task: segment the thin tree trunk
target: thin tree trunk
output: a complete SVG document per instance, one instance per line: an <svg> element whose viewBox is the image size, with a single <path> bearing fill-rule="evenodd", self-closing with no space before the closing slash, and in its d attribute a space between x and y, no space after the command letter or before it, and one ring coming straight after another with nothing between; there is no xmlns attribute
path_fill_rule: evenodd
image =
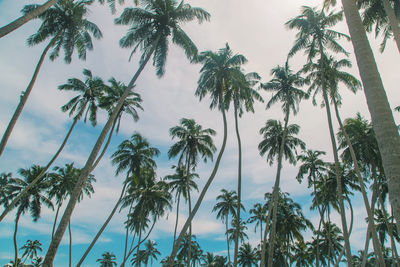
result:
<svg viewBox="0 0 400 267"><path fill-rule="evenodd" d="M15 206L18 202L33 186L37 184L40 180L46 173L58 157L61 152L65 146L77 122L77 118L75 117L73 122L62 143L57 151L51 159L46 166L41 172L28 186L24 188L12 202L7 207L3 212L0 217L0 221L2 221L5 217ZM54 234L54 228L53 231L52 238Z"/></svg>
<svg viewBox="0 0 400 267"><path fill-rule="evenodd" d="M354 217L354 211L351 203L348 197L348 195L346 199L349 205L350 210L351 214L351 218L349 230L349 235L351 235L353 227ZM338 259L336 260L335 267L338 267L345 252L345 248L344 247L339 255Z"/></svg>
<svg viewBox="0 0 400 267"><path fill-rule="evenodd" d="M381 248L379 244L376 228L374 222L374 217L371 209L363 180L355 153L352 144L348 135L344 127L340 116L337 104L335 99L333 100L336 117L350 151L351 156L357 176L364 203L367 213L368 218L371 223L371 232L372 236L375 255L378 257L378 262L380 266L385 267L385 263L383 254Z"/></svg>
<svg viewBox="0 0 400 267"><path fill-rule="evenodd" d="M86 181L88 176L93 169L92 167L97 155L98 154L105 139L107 134L112 126L126 98L133 87L137 79L142 71L149 60L155 49L158 44L160 37L157 37L152 47L144 60L128 85L109 118L100 135L83 169L71 195L69 202L63 215L53 240L52 241L47 252L43 265L45 267L51 267L52 265L60 243L64 234L68 221L71 216L74 209L76 203L80 195L82 188Z"/></svg>
<svg viewBox="0 0 400 267"><path fill-rule="evenodd" d="M72 265L72 234L70 222L68 223L69 239L69 267L73 266Z"/></svg>
<svg viewBox="0 0 400 267"><path fill-rule="evenodd" d="M366 241L365 240L364 252L365 252L363 256L362 267L365 267L367 262L369 246L371 226L369 225L372 223L369 219L367 230ZM373 187L373 191L371 199L371 210L374 215L374 211L377 198L377 184L376 177L374 169L374 167L372 167L373 177L374 182Z"/></svg>
<svg viewBox="0 0 400 267"><path fill-rule="evenodd" d="M118 207L121 202L124 195L127 184L127 182L125 181L121 194L116 204L108 217L100 229L91 243L80 260L77 265L77 267L80 267L91 250L97 241L100 236L103 232L114 215ZM127 179L129 175L128 173L127 177Z"/></svg>
<svg viewBox="0 0 400 267"><path fill-rule="evenodd" d="M400 51L400 30L399 23L398 19L397 19L393 8L388 0L382 0L382 1L386 15L387 15L391 30L392 30L393 36L397 46L399 53Z"/></svg>
<svg viewBox="0 0 400 267"><path fill-rule="evenodd" d="M52 230L52 240L53 238L56 225L59 212L60 206L61 208L61 203L60 203L57 208L55 217Z"/></svg>
<svg viewBox="0 0 400 267"><path fill-rule="evenodd" d="M175 245L176 237L177 228L178 224L179 209L180 201L180 197L181 193L179 192L178 194L177 207L176 220L174 230L174 235L173 246Z"/></svg>
<svg viewBox="0 0 400 267"><path fill-rule="evenodd" d="M136 266L140 267L141 265L140 251L140 247L141 235L142 231L143 230L139 229L139 237L138 242L137 251ZM125 260L127 260L126 258Z"/></svg>
<svg viewBox="0 0 400 267"><path fill-rule="evenodd" d="M320 216L320 222L318 227L317 236L317 249L316 254L317 252L316 259L316 267L319 267L320 261L320 257L319 240L321 223L323 220L323 214L321 209L316 191L316 180L315 175L314 173L313 180L313 188L315 199L317 206L318 211Z"/></svg>
<svg viewBox="0 0 400 267"><path fill-rule="evenodd" d="M229 266L231 265L230 252L230 248L228 234L228 214L227 214L225 219L226 229L225 235L226 235L227 246L228 258L228 262Z"/></svg>
<svg viewBox="0 0 400 267"><path fill-rule="evenodd" d="M113 125L110 132L105 145L104 146L102 151L98 158L96 160L92 168L93 171L97 166L104 155L109 145L113 135L116 123L116 121L114 121Z"/></svg>
<svg viewBox="0 0 400 267"><path fill-rule="evenodd" d="M396 246L393 234L393 228L391 228L391 237L392 255L393 253L396 259L397 265L399 267L400 265L400 261ZM391 207L391 212L392 220L391 224L393 224L393 218L394 220L393 211Z"/></svg>
<svg viewBox="0 0 400 267"><path fill-rule="evenodd" d="M125 262L127 253L128 240L129 236L129 226L127 223L126 228L125 242L124 251L124 258L123 256L124 261L122 262ZM129 216L130 213L131 215L132 206L133 208L133 202L130 206L128 214L128 218ZM126 265L122 264L123 267Z"/></svg>
<svg viewBox="0 0 400 267"><path fill-rule="evenodd" d="M335 262L336 261L336 257L334 251L331 237L331 233L330 229L331 225L330 212L330 208L329 203L327 207L328 210L327 215L328 227L324 227L327 228L327 233L329 249L328 250L328 267L330 267L331 256L333 258L335 258ZM332 261L332 263L334 263L333 259ZM333 257L332 255L333 253Z"/></svg>
<svg viewBox="0 0 400 267"><path fill-rule="evenodd" d="M227 124L225 110L222 104L221 110L223 118L224 131L223 138L223 142L219 153L213 170L210 176L202 190L190 216L186 221L174 247L172 251L169 259L168 266L173 267L173 262L175 258L178 251L179 245L191 222L193 218L196 214L203 200L206 193L217 173L222 156L225 149L227 137ZM222 101L222 94L220 94L221 103Z"/></svg>
<svg viewBox="0 0 400 267"><path fill-rule="evenodd" d="M32 90L35 82L39 73L41 67L43 63L47 53L54 43L56 38L53 38L51 42L47 45L42 53L34 71L34 73L29 84L27 88L20 97L20 101L5 131L0 143L0 157L1 157L7 144L9 138L17 121Z"/></svg>
<svg viewBox="0 0 400 267"><path fill-rule="evenodd" d="M392 113L375 60L359 15L355 2L352 0L342 0L344 11L359 69L369 110L371 115L373 127L375 133L382 159L384 170L388 181L389 197L394 210L394 215L396 219L398 232L400 232L400 194L397 192L400 192L400 146L398 130L393 118Z"/></svg>
<svg viewBox="0 0 400 267"><path fill-rule="evenodd" d="M14 262L15 266L18 266L18 253L17 238L18 224L21 214L20 212L17 212L17 214L15 222L15 228L13 237L14 247L15 254L14 258Z"/></svg>
<svg viewBox="0 0 400 267"><path fill-rule="evenodd" d="M339 202L339 206L341 218L343 235L345 243L346 256L347 260L349 266L353 266L352 259L351 249L348 230L347 225L345 211L343 198L342 179L339 163L337 147L334 133L333 129L330 109L329 102L326 90L324 79L322 79L322 91L325 104L328 122L331 141L333 152L335 165L335 169L337 185L337 193ZM321 60L322 63L322 57Z"/></svg>
<svg viewBox="0 0 400 267"><path fill-rule="evenodd" d="M242 172L242 155L241 140L239 132L238 120L238 116L237 109L238 109L236 101L235 102L235 107L234 111L235 121L235 129L237 138L238 146L238 187L237 194L238 198L237 205L236 228L235 235L234 259L234 267L238 266L237 265L237 260L238 252L240 222L241 200L241 194Z"/></svg>
<svg viewBox="0 0 400 267"><path fill-rule="evenodd" d="M263 234L262 221L260 223L260 244L264 243L263 242Z"/></svg>
<svg viewBox="0 0 400 267"><path fill-rule="evenodd" d="M277 217L278 205L279 198L278 197L280 189L279 188L280 182L280 178L282 166L282 161L284 149L284 146L286 141L287 133L287 129L289 117L290 110L289 108L286 112L284 122L284 126L282 138L279 150L278 161L277 171L276 178L276 183L277 187L275 188L274 186L273 197L273 203L272 224L272 228L271 233L269 237L269 248L268 267L272 267L273 265L273 256L275 242Z"/></svg>
<svg viewBox="0 0 400 267"><path fill-rule="evenodd" d="M191 198L189 184L190 163L190 155L189 152L187 157L186 176L187 174L186 185L188 198L189 212L189 218L191 215ZM190 267L191 257L191 252L192 234L192 222L190 222L189 228L188 253L187 266Z"/></svg>
<svg viewBox="0 0 400 267"><path fill-rule="evenodd" d="M131 245L130 246L128 255L131 255L129 254L133 249L133 245L136 238L136 232L135 232L132 238ZM125 261L127 260L126 258Z"/></svg>
<svg viewBox="0 0 400 267"><path fill-rule="evenodd" d="M36 8L27 14L2 27L0 29L0 38L17 29L22 26L26 23L35 18L44 12L57 2L57 0L50 0L48 1L42 5Z"/></svg>

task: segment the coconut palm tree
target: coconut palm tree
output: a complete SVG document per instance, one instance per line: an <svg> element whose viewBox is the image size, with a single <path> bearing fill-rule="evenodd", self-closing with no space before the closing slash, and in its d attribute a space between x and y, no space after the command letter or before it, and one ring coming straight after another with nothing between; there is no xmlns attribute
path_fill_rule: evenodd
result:
<svg viewBox="0 0 400 267"><path fill-rule="evenodd" d="M237 203L237 195L235 191L227 191L226 189L222 189L221 194L217 196L216 200L219 201L214 206L212 211L217 213L217 219L220 219L225 223L226 231L227 248L228 252L228 263L231 264L230 255L230 249L229 244L230 242L228 233L229 225L229 218L230 214L234 219L236 216L236 208L235 210Z"/></svg>
<svg viewBox="0 0 400 267"><path fill-rule="evenodd" d="M33 217L33 221L36 222L40 218L41 212L41 205L43 204L50 208L54 209L53 205L50 199L46 196L45 191L50 187L47 177L43 177L46 179L43 179L33 187L21 198L17 204L17 209L15 222L15 226L13 238L14 244L14 249L15 253L14 262L18 262L18 254L17 237L18 225L20 217L28 211L31 215ZM24 179L16 178L11 178L10 185L10 193L9 198L12 199L21 192L24 188L28 186L31 181L35 179L37 175L41 174L43 167L34 164L31 168L25 169L19 169L18 172Z"/></svg>
<svg viewBox="0 0 400 267"><path fill-rule="evenodd" d="M145 250L143 250L144 258L145 258L144 263L146 267L148 266L149 260L150 260L151 267L153 264L153 260L157 260L158 258L161 254L156 247L157 245L157 243L151 240L148 240L145 244Z"/></svg>
<svg viewBox="0 0 400 267"><path fill-rule="evenodd" d="M178 142L171 146L168 152L168 157L173 158L179 155L178 166L184 167L186 175L189 176L191 170L194 170L197 165L200 155L205 163L209 159L213 160L213 154L216 150L212 138L216 133L212 128L203 129L201 125L196 124L195 120L191 119L182 118L179 126L177 126L170 128L170 135L172 139L177 138ZM189 178L186 178L187 186L186 184L187 196L184 198L188 201L189 207L189 217L190 217L192 208L191 205L191 196L190 191ZM190 265L191 257L191 250L189 246L188 255L188 266ZM191 239L192 231L192 226L190 223L189 228L189 239ZM174 235L174 243L175 239L176 235Z"/></svg>
<svg viewBox="0 0 400 267"><path fill-rule="evenodd" d="M397 193L400 189L400 148L399 135L382 81L365 31L355 2L350 0L342 0L342 4L355 54L369 110L371 115L373 127L378 143L386 176L387 176L389 187L389 195L393 208L396 221L397 229L400 230L400 195ZM325 0L326 6L336 4L336 0Z"/></svg>
<svg viewBox="0 0 400 267"><path fill-rule="evenodd" d="M42 24L37 32L28 38L28 45L36 45L50 38L50 41L44 50L35 69L33 76L27 88L22 94L18 105L4 133L0 143L0 157L6 146L8 140L17 121L32 90L40 69L49 50L53 48L49 58L52 60L58 58L61 47L65 52L64 62L70 63L72 59L72 55L76 47L79 58L85 60L87 50L92 50L93 46L91 34L97 39L102 38L102 33L96 25L85 18L88 12L87 6L91 4L94 0L82 0L78 1L70 0L65 0L59 2L37 17L42 20ZM37 5L26 5L22 11L26 14L37 8Z"/></svg>
<svg viewBox="0 0 400 267"><path fill-rule="evenodd" d="M69 111L69 117L74 116L73 122L62 143L54 155L47 164L40 175L35 178L29 186L22 191L20 195L16 197L6 210L1 214L0 219L8 213L25 193L28 190L38 182L42 178L57 158L65 146L76 124L82 117L84 115L85 124L88 118L92 125L96 126L97 108L100 97L105 87L103 81L98 77L93 77L92 72L84 68L83 73L86 78L84 82L76 78L68 79L67 83L59 86L58 89L63 90L70 90L79 92L82 94L72 98L68 103L61 107L61 111L65 112Z"/></svg>
<svg viewBox="0 0 400 267"><path fill-rule="evenodd" d="M21 257L21 261L24 257L26 257L22 264L24 264L29 257L31 260L32 261L37 258L38 258L37 252L42 250L41 245L42 247L42 245L39 240L33 240L35 241L29 240L27 240L25 245L20 248L20 250L24 250L24 251Z"/></svg>
<svg viewBox="0 0 400 267"><path fill-rule="evenodd" d="M116 258L115 254L111 253L107 251L102 254L102 258L97 259L96 262L99 262L101 264L100 267L112 267L117 266Z"/></svg>
<svg viewBox="0 0 400 267"><path fill-rule="evenodd" d="M190 5L183 2L178 3L174 0L162 1L150 1L146 0L146 5L142 8L127 8L115 22L118 24L131 25L127 35L120 40L120 47L135 47L133 53L139 48L143 52L139 68L129 83L123 95L119 100L103 129L83 169L82 174L71 198L68 206L65 211L58 230L50 246L44 262L44 264L50 265L53 261L58 247L64 234L68 221L71 216L81 187L92 170L93 165L107 134L110 130L118 114L120 109L129 93L134 86L137 79L151 57L154 56L154 64L156 67L158 76L162 76L165 70L165 66L169 36L172 36L172 41L185 50L186 54L190 59L198 52L196 47L180 26L181 23L187 22L196 19L200 22L208 20L210 16L208 12L200 8L192 8Z"/></svg>
<svg viewBox="0 0 400 267"><path fill-rule="evenodd" d="M254 204L253 208L249 210L249 213L254 215L249 217L247 221L248 223L252 223L255 222L255 226L254 231L256 232L257 227L260 226L260 244L262 244L263 236L263 229L262 225L266 222L266 215L267 207L264 205L260 203L255 203L257 204Z"/></svg>
<svg viewBox="0 0 400 267"><path fill-rule="evenodd" d="M233 217L231 222L232 228L227 229L226 234L229 242L235 241L236 237L236 235L238 235L238 241L241 243L243 243L245 239L249 239L248 235L246 233L247 228L246 223L245 221L241 220L239 220L239 225L237 225L238 220L236 219L236 215ZM239 229L239 233L237 234L237 229ZM244 210L244 206L240 207Z"/></svg>
<svg viewBox="0 0 400 267"><path fill-rule="evenodd" d="M240 266L247 267L258 266L257 248L252 248L250 244L248 243L243 243L239 250L238 257L238 264L239 262Z"/></svg>
<svg viewBox="0 0 400 267"><path fill-rule="evenodd" d="M201 100L210 93L211 99L210 109L217 108L222 112L224 129L222 145L217 157L213 170L205 185L202 190L189 218L186 221L177 240L177 243L181 242L183 235L187 230L191 222L202 202L206 193L217 173L222 156L225 149L227 137L227 126L225 108L226 110L226 103L225 99L226 93L233 81L241 77L239 67L247 60L241 55L233 53L228 44L217 52L207 51L201 53L197 59L200 62L204 64L200 71L201 75L198 81L198 86L195 93ZM178 247L176 243L169 259L172 263L178 251Z"/></svg>
<svg viewBox="0 0 400 267"><path fill-rule="evenodd" d="M12 177L12 173L6 173L4 172L0 174L0 205L3 205L4 208L7 208L8 205L10 200L8 196L9 196L10 192L9 193L10 188L10 184Z"/></svg>

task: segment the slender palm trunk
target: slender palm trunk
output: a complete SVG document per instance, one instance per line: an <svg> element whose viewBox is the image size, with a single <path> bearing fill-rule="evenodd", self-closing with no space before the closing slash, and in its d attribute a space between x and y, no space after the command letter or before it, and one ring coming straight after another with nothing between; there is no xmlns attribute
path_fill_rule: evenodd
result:
<svg viewBox="0 0 400 267"><path fill-rule="evenodd" d="M280 189L279 188L280 182L280 178L282 166L282 161L284 149L284 146L286 141L287 133L287 129L289 117L290 110L288 109L285 114L284 127L282 138L280 146L278 158L278 162L276 178L276 183L277 187L275 188L274 186L273 199L273 205L272 222L272 226L271 233L269 237L269 248L268 267L272 267L273 265L273 256L275 242L277 217L278 205L279 198L278 197Z"/></svg>
<svg viewBox="0 0 400 267"><path fill-rule="evenodd" d="M44 12L57 2L57 0L48 0L47 2L40 6L36 8L27 14L2 27L0 29L0 38L15 30Z"/></svg>
<svg viewBox="0 0 400 267"><path fill-rule="evenodd" d="M236 267L237 265L237 261L238 251L240 223L241 199L241 195L242 173L242 155L241 140L239 132L238 120L238 116L237 109L238 109L236 101L235 102L234 116L235 118L235 128L238 144L238 188L237 193L238 197L237 206L236 226L235 237L234 260L234 265L232 266Z"/></svg>
<svg viewBox="0 0 400 267"><path fill-rule="evenodd" d="M384 257L381 248L379 244L376 228L374 223L374 219L373 214L371 208L369 204L369 200L365 189L365 185L363 181L358 163L352 144L348 135L343 125L339 112L336 100L333 100L334 107L337 120L342 131L344 136L345 136L346 142L349 148L354 167L357 175L358 181L360 185L360 189L362 194L364 203L367 213L368 219L371 223L371 232L372 236L375 255L377 255L379 264L380 266L384 267L385 265Z"/></svg>
<svg viewBox="0 0 400 267"><path fill-rule="evenodd" d="M71 225L69 221L68 225L69 237L69 267L73 266L72 265L72 236Z"/></svg>
<svg viewBox="0 0 400 267"><path fill-rule="evenodd" d="M197 212L203 200L206 193L217 173L222 156L225 149L227 137L227 124L225 110L221 103L221 110L223 118L223 128L224 126L223 142L220 151L216 160L214 168L210 176L202 190L189 218L186 221L178 237L177 241L174 246L169 259L168 266L172 267L175 258L178 251L179 245L183 238L184 234L187 230L193 218ZM220 101L222 104L223 97L220 93Z"/></svg>
<svg viewBox="0 0 400 267"><path fill-rule="evenodd" d="M60 203L57 208L55 217L52 230L52 240L53 238L55 229L57 221L60 208L62 204L63 203Z"/></svg>
<svg viewBox="0 0 400 267"><path fill-rule="evenodd" d="M86 181L90 173L93 169L92 167L95 160L98 154L105 139L107 134L112 126L124 102L135 83L140 74L149 60L155 49L158 43L160 38L158 36L152 47L143 61L135 74L128 85L125 91L119 100L115 108L110 116L99 137L83 169L71 195L69 202L63 215L58 228L52 241L47 252L43 265L45 267L51 267L52 265L60 243L66 229L68 221L71 216L77 201L80 195L82 188Z"/></svg>
<svg viewBox="0 0 400 267"><path fill-rule="evenodd" d="M364 247L364 253L362 262L362 266L365 267L365 266L367 262L369 246L369 242L371 237L371 225L372 223L369 219L368 224L366 238L365 244ZM374 167L371 167L373 174L372 174L374 182L373 185L373 190L371 200L371 211L373 215L377 198L377 182L376 178L375 169Z"/></svg>
<svg viewBox="0 0 400 267"><path fill-rule="evenodd" d="M230 248L228 234L228 214L226 214L225 222L226 226L226 232L225 232L227 244L228 262L229 266L231 265L230 252Z"/></svg>
<svg viewBox="0 0 400 267"><path fill-rule="evenodd" d="M263 232L262 221L260 221L260 244L264 243L263 242Z"/></svg>
<svg viewBox="0 0 400 267"><path fill-rule="evenodd" d="M315 173L313 176L313 189L316 203L318 211L320 216L320 220L318 228L316 240L317 240L316 255L316 267L319 267L320 261L320 251L319 244L320 230L321 224L323 220L323 213L320 206L316 190L316 182Z"/></svg>
<svg viewBox="0 0 400 267"><path fill-rule="evenodd" d="M176 220L174 229L174 233L173 246L175 245L176 237L177 228L178 224L179 211L180 199L181 194L179 191L178 196L177 205Z"/></svg>
<svg viewBox="0 0 400 267"><path fill-rule="evenodd" d="M392 30L393 36L396 43L397 47L400 53L400 28L398 19L396 17L394 10L389 1L390 0L382 0L385 12L388 18L391 30Z"/></svg>
<svg viewBox="0 0 400 267"><path fill-rule="evenodd" d="M125 190L127 185L126 181L125 181L121 194L116 204L108 217L100 229L91 243L80 260L77 265L77 267L80 267L91 250L97 241L100 236L103 232L108 224L111 220L115 213L119 205L120 204L125 193ZM129 173L127 176L128 179L129 175Z"/></svg>
<svg viewBox="0 0 400 267"><path fill-rule="evenodd" d="M1 157L7 144L9 138L17 121L32 90L35 82L39 73L41 67L43 63L47 53L54 43L56 38L53 38L51 42L47 45L41 55L34 71L34 73L29 84L27 88L20 97L20 101L5 131L0 143L0 157Z"/></svg>
<svg viewBox="0 0 400 267"><path fill-rule="evenodd" d="M7 207L3 212L0 217L0 221L2 221L5 217L15 206L18 202L33 186L37 184L40 180L46 173L58 157L61 152L65 146L77 122L77 117L75 117L72 124L63 141L59 148L51 159L46 166L36 178L26 187L18 195ZM53 228L53 232L52 237L54 234L54 230Z"/></svg>
<svg viewBox="0 0 400 267"><path fill-rule="evenodd" d="M353 227L354 217L354 211L352 205L347 195L346 198L346 199L349 205L351 217L349 231L349 235L351 235ZM345 248L343 248L340 253L338 259L336 260L335 267L338 267L345 252Z"/></svg>
<svg viewBox="0 0 400 267"><path fill-rule="evenodd" d="M129 235L129 226L127 223L126 228L125 242L124 251L124 258L123 256L124 261L125 263L125 261L127 257L126 254L127 256L127 251ZM133 208L133 202L130 206L128 214L128 217L130 213L131 215L132 206ZM124 266L124 263L123 264L120 266Z"/></svg>
<svg viewBox="0 0 400 267"><path fill-rule="evenodd" d="M189 183L190 164L190 155L188 152L186 167L186 176L187 174L186 185L188 198L189 212L189 218L191 215L191 209L192 211L191 203L191 199ZM189 229L189 236L188 245L189 243L188 249L188 253L187 266L190 267L191 257L191 253L192 235L192 222L190 222Z"/></svg>
<svg viewBox="0 0 400 267"><path fill-rule="evenodd" d="M344 11L359 69L369 110L371 115L373 127L375 133L382 159L384 170L388 181L389 195L390 201L393 207L397 224L397 228L400 233L400 194L397 192L400 192L400 144L398 131L394 121L392 113L375 60L359 15L355 2L352 0L342 0Z"/></svg>
<svg viewBox="0 0 400 267"><path fill-rule="evenodd" d="M139 232L139 237L138 241L139 243L137 247L137 251L136 266L140 267L141 265L140 250L140 244L142 231L140 227Z"/></svg>
<svg viewBox="0 0 400 267"><path fill-rule="evenodd" d="M96 160L92 168L93 171L97 166L104 155L110 143L115 129L116 122L115 120L111 129L105 145L104 146L102 151L98 158Z"/></svg>
<svg viewBox="0 0 400 267"><path fill-rule="evenodd" d="M128 255L130 255L130 253L133 249L133 245L136 238L136 232L135 232L132 238L131 245L130 246ZM126 258L125 261L127 260Z"/></svg>
<svg viewBox="0 0 400 267"><path fill-rule="evenodd" d="M17 238L18 224L21 214L21 212L17 211L17 213L15 223L14 236L13 234L14 250L15 251L14 262L15 266L17 266L18 260L18 253Z"/></svg>
<svg viewBox="0 0 400 267"><path fill-rule="evenodd" d="M335 166L335 171L337 183L337 194L339 202L339 206L341 218L343 235L345 243L345 248L347 261L349 266L353 266L352 261L351 249L348 230L347 227L343 196L342 182L342 178L339 163L337 147L334 133L333 128L331 114L330 107L325 85L324 79L322 79L322 90L327 116L328 122L331 141L333 151Z"/></svg>

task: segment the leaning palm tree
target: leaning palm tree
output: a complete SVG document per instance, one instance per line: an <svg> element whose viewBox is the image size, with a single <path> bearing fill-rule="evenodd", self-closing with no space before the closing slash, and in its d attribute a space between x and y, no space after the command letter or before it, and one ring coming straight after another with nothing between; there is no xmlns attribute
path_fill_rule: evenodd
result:
<svg viewBox="0 0 400 267"><path fill-rule="evenodd" d="M40 69L49 50L53 48L50 56L51 61L58 57L61 47L65 52L64 62L71 63L73 53L75 48L77 49L79 58L85 60L87 50L93 50L93 45L91 35L97 39L102 38L102 33L96 25L85 18L88 12L87 6L91 4L94 0L82 0L78 1L70 0L61 1L37 17L42 20L42 24L37 32L28 38L28 45L36 45L50 38L50 41L44 50L35 69L33 76L27 88L20 97L20 101L4 133L0 143L0 157L6 146L8 140L30 94L32 90ZM24 13L28 13L37 7L36 5L26 5L23 10Z"/></svg>
<svg viewBox="0 0 400 267"><path fill-rule="evenodd" d="M228 234L229 224L229 216L232 216L232 218L236 218L236 210L235 208L237 204L238 198L237 200L237 195L235 191L227 191L226 189L222 189L220 195L218 195L216 200L218 201L214 206L212 211L214 212L217 211L217 219L221 219L225 224L226 230L225 232L227 244L228 259L228 263L231 264L230 253L230 249L229 244L230 242Z"/></svg>
<svg viewBox="0 0 400 267"><path fill-rule="evenodd" d="M172 145L168 152L168 156L170 159L179 155L178 166L185 168L185 174L189 176L191 170L194 170L197 165L200 155L205 163L209 159L213 160L213 154L216 150L212 138L217 133L211 128L204 129L192 119L182 118L179 126L177 126L170 128L170 135L172 139L177 138L178 142ZM190 217L192 208L191 203L190 184L186 184L186 191L189 207L189 217ZM188 265L190 265L191 257L191 250L189 246L188 255ZM192 225L190 222L189 229L189 239L191 239L192 233ZM186 182L189 183L189 178L185 178ZM174 234L174 242L176 236Z"/></svg>
<svg viewBox="0 0 400 267"><path fill-rule="evenodd" d="M388 180L390 201L393 207L397 228L400 232L400 194L398 194L400 187L400 143L398 140L398 132L384 87L366 34L355 2L351 0L342 0L342 4L355 54L359 71L363 85L368 107L371 115L373 127L375 132L382 158L384 169ZM336 4L336 0L325 0L326 5Z"/></svg>
<svg viewBox="0 0 400 267"><path fill-rule="evenodd" d="M276 156L280 167L279 163L283 158L288 159L290 164L295 164L296 162L295 152L297 147L305 149L305 145L304 142L295 136L299 133L300 127L296 124L287 125L285 130L280 121L274 120L268 120L263 128L260 129L260 134L263 135L263 139L260 143L258 147L261 156L266 155L267 161L271 166ZM270 234L270 240L269 255L273 255L273 250L271 251L274 241L272 241L274 237L274 220L276 226L276 217L277 209L275 201L277 192L275 188L279 188L280 174L275 181L273 192L273 198L274 200L269 203L267 223L264 232L261 256L261 266L265 265L266 236L268 231L270 221L271 213L274 213L272 220L272 230ZM268 266L272 266L272 256L268 258ZM279 167L277 172L280 172Z"/></svg>
<svg viewBox="0 0 400 267"><path fill-rule="evenodd" d="M282 102L282 109L285 115L284 122L283 135L279 146L277 170L273 195L274 196L273 207L269 207L268 211L272 211L273 220L272 221L272 229L270 237L270 256L274 250L275 234L276 225L277 199L279 190L282 165L283 149L284 149L283 144L285 143L286 139L289 118L291 111L295 116L298 111L299 102L308 95L297 87L304 85L304 80L300 75L300 73L293 73L289 66L287 61L284 67L278 66L271 70L271 74L275 77L267 83L261 84L261 88L274 93L270 100L268 102L266 107L269 108L274 104L278 102ZM272 257L269 257L269 266L272 266ZM265 260L261 259L261 264L263 264ZM265 255L265 251L262 251L262 255ZM264 243L262 247L265 247Z"/></svg>
<svg viewBox="0 0 400 267"><path fill-rule="evenodd" d="M129 83L123 95L119 100L103 129L84 167L81 175L68 205L65 211L61 222L54 239L50 245L49 249L44 262L45 265L51 265L54 259L57 250L65 231L68 221L71 216L78 197L78 193L92 169L93 164L98 154L107 134L111 128L115 120L124 101L134 86L137 79L151 57L154 56L154 64L156 67L158 76L162 76L165 70L165 66L168 44L168 38L172 34L172 41L185 50L187 57L192 58L197 52L197 48L181 28L179 24L196 19L200 22L210 19L209 13L200 8L193 8L188 4L186 4L182 1L179 5L175 0L161 1L147 1L143 8L127 8L116 21L117 24L132 25L127 35L120 40L121 47L134 47L133 53L139 48L143 52L139 68Z"/></svg>
<svg viewBox="0 0 400 267"><path fill-rule="evenodd" d="M76 78L68 79L67 83L59 86L58 89L63 90L70 90L79 92L82 94L72 98L68 103L61 107L61 111L65 112L69 111L69 117L74 116L73 122L62 143L54 155L47 164L40 175L37 176L36 179L17 196L3 212L0 217L0 221L14 206L23 195L42 178L57 158L65 146L77 122L84 116L84 120L85 124L88 118L93 126L96 126L97 108L99 99L105 87L100 77L93 77L92 72L84 68L83 73L86 77L85 81L82 81Z"/></svg>
<svg viewBox="0 0 400 267"><path fill-rule="evenodd" d="M192 220L200 206L208 189L210 186L218 170L221 158L225 149L227 137L227 125L225 109L226 109L226 103L225 98L227 91L234 80L240 79L241 75L240 71L240 67L246 60L242 55L233 53L228 44L217 52L207 51L201 53L197 59L199 61L204 64L200 71L201 75L198 81L198 86L195 93L202 100L206 95L211 94L211 103L210 108L217 108L221 111L223 119L223 125L224 129L222 145L218 155L212 172L200 194L191 214L185 223L171 254L169 259L171 265L178 251L178 244L180 243Z"/></svg>
<svg viewBox="0 0 400 267"><path fill-rule="evenodd" d="M117 266L116 258L115 254L111 253L107 251L102 254L102 258L97 259L96 262L99 262L101 264L100 267L112 267Z"/></svg>

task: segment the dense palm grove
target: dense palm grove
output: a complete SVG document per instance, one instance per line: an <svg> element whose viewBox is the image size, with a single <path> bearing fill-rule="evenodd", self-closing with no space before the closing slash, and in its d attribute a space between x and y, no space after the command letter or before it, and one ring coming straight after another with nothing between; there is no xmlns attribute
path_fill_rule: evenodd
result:
<svg viewBox="0 0 400 267"><path fill-rule="evenodd" d="M7 217L14 216L13 255L9 255L9 266L52 266L64 236L68 236L69 260L64 265L84 266L88 256L115 215L124 211L124 233L122 258L117 258L112 247L97 257L98 266L270 266L400 266L398 247L400 243L400 143L398 131L366 33L372 31L384 37L379 50L384 53L387 42L395 42L400 52L400 0L342 0L342 6L332 0L324 0L319 7L303 6L297 15L285 23L296 37L285 61L271 69L271 80L262 78L258 73L245 71L246 57L232 49L228 42L221 49L200 51L181 25L189 22L207 23L211 16L206 10L175 0L141 0L131 1L99 0L99 4L108 5L113 15L118 7L124 10L115 20L115 24L129 26L119 43L120 47L131 50L130 59L139 54L138 68L127 84L114 77L101 79L85 67L82 76L61 81L58 90L75 95L61 108L72 120L64 139L46 165L40 166L33 161L31 167L19 169L17 174L1 169L0 182L0 226ZM173 144L167 154L172 166L170 174L160 178L157 173L157 158L162 152L138 132L132 132L130 137L120 143L109 159L104 157L114 136L119 133L123 117L138 122L144 101L135 87L144 69L154 66L157 76L162 77L166 71L167 54L172 44L182 49L189 62L201 66L194 94L200 101L207 100L215 114L222 116L222 144L215 143L216 131L190 118L183 118L168 131ZM40 28L26 40L29 46L46 43L27 88L21 94L18 105L2 137L0 145L0 161L7 156L7 143L29 98L46 57L53 61L63 54L65 63L70 64L75 53L83 61L103 35L101 29L87 17L94 0L50 0L41 5L28 5L22 8L23 16L0 29L0 39L31 20L40 20ZM265 188L265 197L250 207L243 204L242 139L240 132L240 120L245 113L254 113L256 104L262 104L268 109L280 105L283 121L269 117L259 131L262 140L258 145L259 155L276 168L273 188ZM95 194L97 176L92 173L101 161L110 161L117 175L125 176L118 198L109 214L88 247L79 258L72 256L73 238L71 227L74 223L72 216L76 205ZM229 114L233 116L238 152L236 170L237 179L236 190L221 189L210 213L223 223L227 253L219 255L198 241L193 231L197 213L218 172L227 144ZM301 126L293 122L302 101L308 100L327 114L331 151L314 150L307 147L308 140L300 140ZM71 162L59 166L55 164L80 121L96 126L99 112L105 112L108 116L84 166ZM18 227L22 216L31 216L34 222L40 220L43 209L50 209L54 217L53 224L48 234L51 241L48 248L43 247L41 241L28 239L24 244L18 243ZM297 165L297 182L306 184L311 192L311 207L303 206L281 188L282 170L289 165ZM342 89L365 94L372 121L360 115L341 119ZM355 217L352 201L356 194L362 197L368 226L364 234L364 249L356 251L350 241ZM168 255L162 255L151 235L157 224L172 212L176 214ZM361 80L348 71L353 65L343 44L351 40ZM305 55L301 68L296 71L291 67L292 58L300 53ZM204 162L211 163L208 177L199 177L198 166ZM303 213L309 208L319 216L316 224ZM347 22L350 35L338 31L336 24ZM340 224L331 219L334 213L340 214ZM256 242L250 242L249 235L254 231L257 236ZM326 161L326 153L334 155L332 161ZM188 211L187 216L180 217L183 208ZM205 181L202 188L197 184L200 178Z"/></svg>

